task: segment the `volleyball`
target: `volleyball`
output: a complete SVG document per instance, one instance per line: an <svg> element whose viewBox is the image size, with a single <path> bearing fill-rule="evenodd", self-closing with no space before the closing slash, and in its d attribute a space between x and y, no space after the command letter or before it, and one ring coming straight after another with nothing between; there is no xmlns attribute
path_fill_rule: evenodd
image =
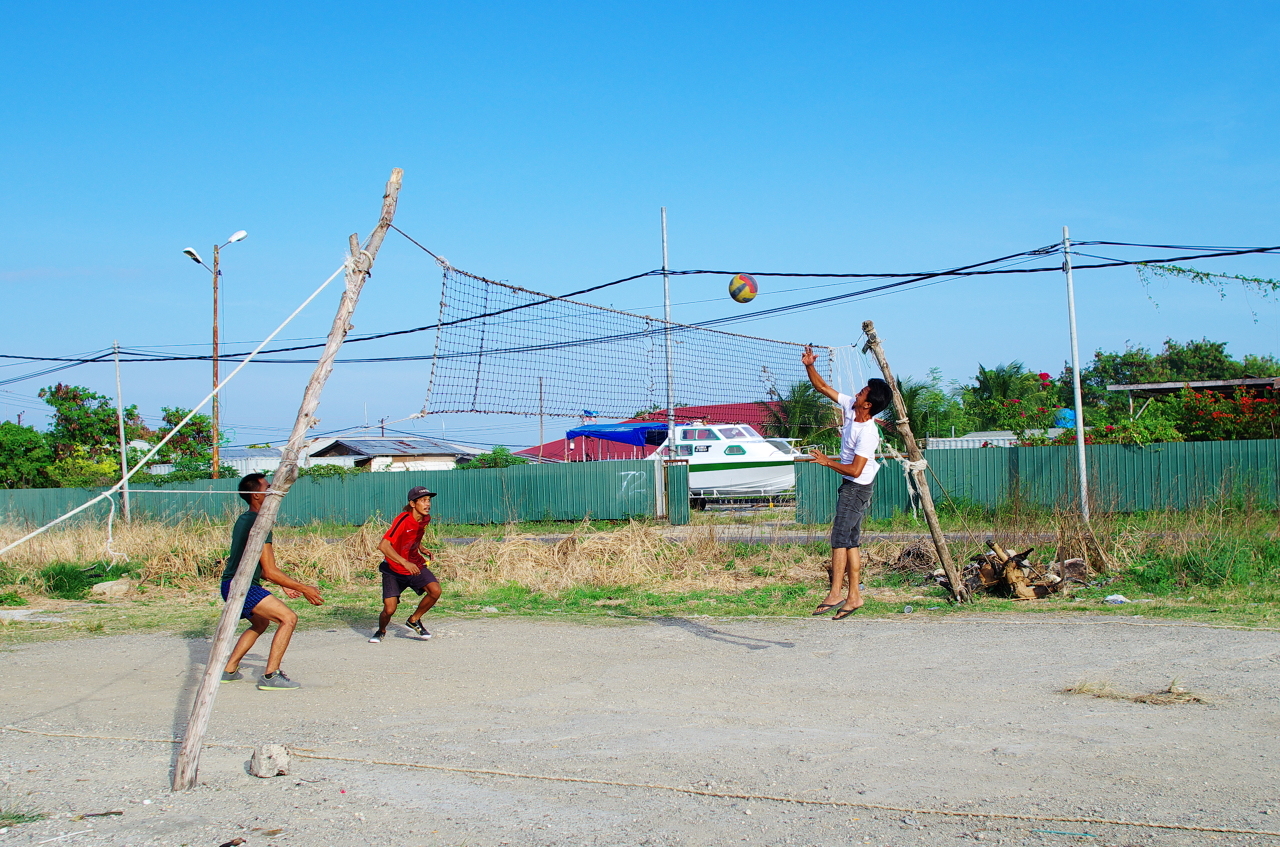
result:
<svg viewBox="0 0 1280 847"><path fill-rule="evenodd" d="M753 277L748 274L739 273L732 278L729 284L729 291L731 298L740 303L746 303L752 300L758 293L758 286Z"/></svg>

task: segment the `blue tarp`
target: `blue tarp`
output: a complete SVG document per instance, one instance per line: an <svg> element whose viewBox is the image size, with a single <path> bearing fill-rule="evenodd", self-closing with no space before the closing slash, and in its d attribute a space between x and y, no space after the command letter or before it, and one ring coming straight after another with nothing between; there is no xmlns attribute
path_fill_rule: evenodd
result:
<svg viewBox="0 0 1280 847"><path fill-rule="evenodd" d="M645 423L595 424L581 426L566 432L566 440L582 436L588 436L605 440L638 446L642 446L653 443L646 440L647 434L655 431L666 432L668 425L664 422L649 422Z"/></svg>

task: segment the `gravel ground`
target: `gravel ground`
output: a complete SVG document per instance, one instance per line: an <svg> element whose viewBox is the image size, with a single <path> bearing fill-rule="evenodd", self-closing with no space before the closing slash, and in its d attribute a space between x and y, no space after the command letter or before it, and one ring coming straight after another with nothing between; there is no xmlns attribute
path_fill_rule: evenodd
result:
<svg viewBox="0 0 1280 847"><path fill-rule="evenodd" d="M998 844L1194 845L1280 844L1280 837L1046 820L1084 818L1279 832L1280 828L1280 634L1131 619L897 617L827 620L693 618L588 622L435 616L431 642L410 639L403 627L383 644L368 645L366 630L301 631L284 665L306 687L295 693L260 693L248 682L222 685L207 740L198 789L174 795L167 790L176 745L143 740L103 740L0 731L0 808L39 808L52 818L8 828L3 845L219 845L238 837L248 845L960 845L976 841ZM28 644L0 653L0 724L41 732L167 740L180 734L209 643L166 634ZM1174 680L1211 703L1158 706L1060 693L1079 681L1104 682L1129 692L1157 692ZM274 742L367 763L297 758L292 775L258 780L245 772L252 745ZM260 667L265 642L248 663ZM109 810L122 815L75 818Z"/></svg>

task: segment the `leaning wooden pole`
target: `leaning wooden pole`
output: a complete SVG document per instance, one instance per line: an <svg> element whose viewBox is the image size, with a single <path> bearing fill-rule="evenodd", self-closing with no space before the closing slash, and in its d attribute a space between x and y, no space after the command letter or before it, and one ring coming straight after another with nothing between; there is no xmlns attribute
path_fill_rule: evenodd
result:
<svg viewBox="0 0 1280 847"><path fill-rule="evenodd" d="M273 475L267 496L249 535L216 630L208 662L193 704L173 776L172 786L175 791L190 789L196 783L200 752L220 681L221 672L230 655L241 608L267 536L271 532L283 498L297 477L299 456L308 430L313 426L322 391L338 351L351 327L350 322L360 295L394 215L402 179L402 169L396 168L392 172L384 195L380 220L362 250L356 234L350 236L350 258L347 265L344 291L324 349L306 387L300 408L279 468Z"/></svg>
<svg viewBox="0 0 1280 847"><path fill-rule="evenodd" d="M910 465L910 472L937 552L951 587L952 598L956 602L968 602L970 596L951 557L947 543L937 518L935 507L925 473L926 464L921 450L910 427L906 407L875 330L873 322L869 320L863 322L862 328L868 339L866 347L875 357L886 381L891 388L898 432L903 436Z"/></svg>

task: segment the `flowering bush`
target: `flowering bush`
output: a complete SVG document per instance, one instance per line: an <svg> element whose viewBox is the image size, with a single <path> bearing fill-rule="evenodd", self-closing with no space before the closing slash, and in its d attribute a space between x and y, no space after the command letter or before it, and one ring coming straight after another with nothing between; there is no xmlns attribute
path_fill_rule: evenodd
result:
<svg viewBox="0 0 1280 847"><path fill-rule="evenodd" d="M1280 437L1280 392L1270 388L1252 392L1239 388L1234 395L1184 389L1181 394L1181 414L1178 428L1191 440L1267 439Z"/></svg>

